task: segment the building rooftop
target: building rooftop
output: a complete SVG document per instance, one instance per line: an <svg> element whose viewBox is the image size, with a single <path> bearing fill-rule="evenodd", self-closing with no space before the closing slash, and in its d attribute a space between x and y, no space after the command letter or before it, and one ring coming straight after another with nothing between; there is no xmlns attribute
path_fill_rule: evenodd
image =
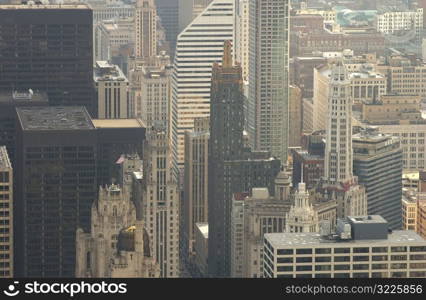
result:
<svg viewBox="0 0 426 300"><path fill-rule="evenodd" d="M92 122L95 128L143 128L147 128L146 127L140 119L93 119Z"/></svg>
<svg viewBox="0 0 426 300"><path fill-rule="evenodd" d="M96 65L94 69L94 78L95 82L102 81L122 81L126 82L128 81L126 77L120 68L116 65L111 64L106 61L96 61Z"/></svg>
<svg viewBox="0 0 426 300"><path fill-rule="evenodd" d="M11 165L7 151L5 146L0 146L0 169L12 168Z"/></svg>
<svg viewBox="0 0 426 300"><path fill-rule="evenodd" d="M265 234L265 238L275 249L287 247L309 247L324 246L324 244L337 244L342 247L349 247L355 244L358 246L365 246L390 245L388 244L405 246L415 244L419 244L426 245L426 241L416 233L413 231L405 231L402 230L398 231L394 231L388 235L388 239L366 240L331 240L324 237L317 233L273 233Z"/></svg>
<svg viewBox="0 0 426 300"><path fill-rule="evenodd" d="M22 108L17 108L17 112L19 121L23 130L84 130L95 129L95 128L87 111L84 107L26 107Z"/></svg>

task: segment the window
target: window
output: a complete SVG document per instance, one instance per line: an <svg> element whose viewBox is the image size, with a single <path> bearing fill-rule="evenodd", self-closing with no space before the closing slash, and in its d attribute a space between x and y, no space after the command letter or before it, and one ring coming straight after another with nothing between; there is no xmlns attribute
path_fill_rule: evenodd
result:
<svg viewBox="0 0 426 300"><path fill-rule="evenodd" d="M293 263L293 258L277 258L277 263Z"/></svg>
<svg viewBox="0 0 426 300"><path fill-rule="evenodd" d="M296 271L312 271L312 266L310 265L308 266L296 266Z"/></svg>
<svg viewBox="0 0 426 300"><path fill-rule="evenodd" d="M315 262L320 262L318 263L325 262L331 262L331 257L316 257L315 260Z"/></svg>
<svg viewBox="0 0 426 300"><path fill-rule="evenodd" d="M388 247L373 247L372 250L373 253L383 253L388 252Z"/></svg>
<svg viewBox="0 0 426 300"><path fill-rule="evenodd" d="M350 270L350 265L335 265L334 268L334 270L338 271L339 270Z"/></svg>
<svg viewBox="0 0 426 300"><path fill-rule="evenodd" d="M312 257L297 257L296 260L297 263L308 263L312 262Z"/></svg>
<svg viewBox="0 0 426 300"><path fill-rule="evenodd" d="M346 262L350 261L350 257L348 256L336 256L335 258L334 256L334 261L337 262Z"/></svg>
<svg viewBox="0 0 426 300"><path fill-rule="evenodd" d="M329 254L331 253L331 249L329 248L318 248L316 249L315 250L315 254Z"/></svg>
<svg viewBox="0 0 426 300"><path fill-rule="evenodd" d="M426 252L426 246L411 246L410 249L411 252Z"/></svg>
<svg viewBox="0 0 426 300"><path fill-rule="evenodd" d="M405 246L401 246L397 247L391 247L391 252L407 252L407 247Z"/></svg>
<svg viewBox="0 0 426 300"><path fill-rule="evenodd" d="M293 249L279 249L278 251L277 249L277 254L280 255L292 255L293 253Z"/></svg>
<svg viewBox="0 0 426 300"><path fill-rule="evenodd" d="M308 248L303 248L305 249L296 249L296 254L312 254L312 249Z"/></svg>
<svg viewBox="0 0 426 300"><path fill-rule="evenodd" d="M358 248L353 248L353 252L356 253L369 253L369 248L367 247L360 247Z"/></svg>
<svg viewBox="0 0 426 300"><path fill-rule="evenodd" d="M334 251L334 253L350 253L350 248L335 248Z"/></svg>
<svg viewBox="0 0 426 300"><path fill-rule="evenodd" d="M277 269L278 272L292 272L293 270L293 266L278 266Z"/></svg>

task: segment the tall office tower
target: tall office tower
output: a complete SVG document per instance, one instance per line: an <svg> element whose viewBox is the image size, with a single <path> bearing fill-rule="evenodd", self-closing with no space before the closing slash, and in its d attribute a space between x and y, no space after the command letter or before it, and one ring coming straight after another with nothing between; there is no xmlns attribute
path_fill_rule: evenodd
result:
<svg viewBox="0 0 426 300"><path fill-rule="evenodd" d="M298 184L298 188L294 196L294 204L291 206L289 211L286 215L286 232L319 232L319 223L318 214L315 210L313 206L310 202L310 198L309 193L306 189L306 184L302 182Z"/></svg>
<svg viewBox="0 0 426 300"><path fill-rule="evenodd" d="M230 275L231 255L231 247L230 247L232 195L237 192L248 191L257 186L268 187L272 195L273 193L274 178L280 170L280 161L270 157L269 152L252 152L244 146L243 132L244 122L243 107L244 103L242 73L241 67L233 65L230 41L226 41L222 66L217 63L213 65L211 95L210 137L208 186L209 194L208 199L209 247L209 272L211 276L225 277Z"/></svg>
<svg viewBox="0 0 426 300"><path fill-rule="evenodd" d="M176 47L177 37L179 33L179 7L180 5L179 0L155 0L155 4L157 9L157 14L163 27L165 31L165 36L166 40L170 45L170 53L171 57L174 57L175 49Z"/></svg>
<svg viewBox="0 0 426 300"><path fill-rule="evenodd" d="M98 105L98 119L127 119L133 117L133 105L130 100L129 87L129 82L126 77L118 66L110 64L106 61L97 61L94 70L94 81L96 90Z"/></svg>
<svg viewBox="0 0 426 300"><path fill-rule="evenodd" d="M179 209L179 194L176 182L174 181L171 159L170 142L165 125L157 123L147 135L144 151L143 162L144 160L143 171L143 193L141 207L144 221L153 245L154 256L159 264L161 277L179 277L180 272L179 257L179 224L180 220Z"/></svg>
<svg viewBox="0 0 426 300"><path fill-rule="evenodd" d="M287 160L289 120L288 109L288 90L289 80L288 76L289 66L289 0L250 0L249 41L249 105L249 110L253 110L255 127L254 140L256 149L269 151L276 157L281 159L284 164Z"/></svg>
<svg viewBox="0 0 426 300"><path fill-rule="evenodd" d="M153 253L148 232L144 225L144 222L136 219L136 209L134 203L130 201L130 194L122 187L114 184L99 188L99 199L93 202L91 213L91 230L86 233L83 229L79 228L76 234L76 265L75 276L79 278L122 278L127 277L148 278L159 277L159 266L156 262Z"/></svg>
<svg viewBox="0 0 426 300"><path fill-rule="evenodd" d="M31 90L24 91L8 91L0 92L0 145L5 145L7 149L10 160L13 166L15 162L14 156L15 158L16 129L17 125L16 118L16 107L27 106L48 106L48 98L46 93L42 92L35 92Z"/></svg>
<svg viewBox="0 0 426 300"><path fill-rule="evenodd" d="M236 4L235 11L236 16L235 31L236 31L235 38L235 55L236 61L240 63L242 68L242 75L244 81L248 81L249 65L249 0L236 0Z"/></svg>
<svg viewBox="0 0 426 300"><path fill-rule="evenodd" d="M26 89L40 90L47 93L50 105L63 105L67 106L84 105L93 117L97 112L93 84L93 44L92 11L86 4L54 5L23 5L0 5L0 39L4 42L0 43L0 64L2 68L0 75L0 89L7 90Z"/></svg>
<svg viewBox="0 0 426 300"><path fill-rule="evenodd" d="M354 174L358 176L359 183L365 187L368 201L367 206L367 210L368 214L379 214L388 221L390 228L395 230L401 229L402 223L401 205L402 191L402 180L401 182L403 163L403 152L398 138L367 130L358 134L353 137L353 145L354 157L353 162Z"/></svg>
<svg viewBox="0 0 426 300"><path fill-rule="evenodd" d="M289 134L288 143L289 147L300 147L302 138L302 91L298 86L290 85L289 88Z"/></svg>
<svg viewBox="0 0 426 300"><path fill-rule="evenodd" d="M350 95L350 83L345 66L341 62L337 62L331 69L329 90L330 92L328 107L328 114L326 136L325 163L324 164L324 181L323 185L332 197L337 197L338 207L337 216L341 218L349 216L367 215L367 202L364 188L357 183L357 177L353 176L352 120L352 103Z"/></svg>
<svg viewBox="0 0 426 300"><path fill-rule="evenodd" d="M90 212L92 203L97 194L96 173L97 166L96 155L96 131L86 110L81 107L47 107L45 108L17 108L19 126L17 136L16 162L15 217L15 271L17 276L28 277L73 277L75 273L75 235L77 227L81 227L86 231L90 231Z"/></svg>
<svg viewBox="0 0 426 300"><path fill-rule="evenodd" d="M154 0L136 0L135 23L135 56L139 58L144 58L153 56L157 54L157 14L155 5Z"/></svg>
<svg viewBox="0 0 426 300"><path fill-rule="evenodd" d="M172 69L169 63L168 65L152 66L142 66L141 87L141 97L137 101L136 106L137 116L141 118L149 131L155 122L163 122L169 126L171 103L171 75Z"/></svg>
<svg viewBox="0 0 426 300"><path fill-rule="evenodd" d="M14 206L13 199L13 169L5 146L0 146L0 278L10 277L14 277L14 244L13 207Z"/></svg>
<svg viewBox="0 0 426 300"><path fill-rule="evenodd" d="M264 249L263 270L266 278L411 278L424 278L426 274L426 241L413 231L397 231L389 232L387 222L381 217L377 215L349 217L339 222L335 235L312 233L275 233L265 234L264 241Z"/></svg>
<svg viewBox="0 0 426 300"><path fill-rule="evenodd" d="M201 14L184 29L178 37L172 80L172 110L171 114L172 132L172 141L173 157L176 171L184 167L184 136L186 130L192 130L194 125L194 119L200 117L205 117L210 115L210 99L211 77L212 64L215 62L221 62L223 53L223 45L225 40L234 41L234 0L214 0Z"/></svg>
<svg viewBox="0 0 426 300"><path fill-rule="evenodd" d="M184 248L188 258L194 254L193 244L195 240L196 223L208 223L208 151L210 134L209 130L210 120L208 116L204 118L196 118L194 121L194 131L185 131L185 165L184 188L184 196L182 216L182 234L181 238L184 244Z"/></svg>

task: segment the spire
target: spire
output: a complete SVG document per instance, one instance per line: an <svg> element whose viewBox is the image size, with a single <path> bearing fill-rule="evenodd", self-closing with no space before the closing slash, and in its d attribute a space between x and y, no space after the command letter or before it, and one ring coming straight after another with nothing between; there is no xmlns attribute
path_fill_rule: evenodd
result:
<svg viewBox="0 0 426 300"><path fill-rule="evenodd" d="M232 47L231 42L230 40L226 40L224 44L224 53L223 57L222 66L225 68L229 68L233 66L232 53Z"/></svg>

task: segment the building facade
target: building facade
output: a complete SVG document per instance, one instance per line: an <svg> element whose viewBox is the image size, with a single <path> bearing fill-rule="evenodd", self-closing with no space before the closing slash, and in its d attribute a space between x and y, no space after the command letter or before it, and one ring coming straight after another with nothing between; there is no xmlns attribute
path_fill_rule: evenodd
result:
<svg viewBox="0 0 426 300"><path fill-rule="evenodd" d="M350 83L346 68L341 62L337 62L332 68L329 89L330 93L328 105L325 154L324 167L324 179L321 184L328 197L335 197L338 203L337 216L341 218L352 215L365 215L367 210L367 201L364 187L358 184L358 179L353 174L353 158L352 135L352 103L350 95Z"/></svg>
<svg viewBox="0 0 426 300"><path fill-rule="evenodd" d="M209 272L212 277L230 277L231 255L230 239L231 231L232 195L237 192L247 191L256 186L268 187L273 195L273 181L280 169L280 161L271 157L268 152L253 152L245 147L243 135L244 127L244 98L243 91L242 70L239 65L233 65L231 46L231 41L226 41L225 46L225 51L222 65L214 64L213 69L211 95L210 134L208 188L209 192L208 201L209 239Z"/></svg>
<svg viewBox="0 0 426 300"><path fill-rule="evenodd" d="M136 201L141 201L142 220L144 220L146 228L150 236L154 255L160 267L160 277L179 277L180 271L179 249L180 199L177 184L173 176L173 172L171 158L170 141L165 126L161 124L156 124L148 134L144 148L143 165L142 196Z"/></svg>
<svg viewBox="0 0 426 300"><path fill-rule="evenodd" d="M149 57L157 55L157 12L154 0L136 0L135 17L135 56L141 58Z"/></svg>
<svg viewBox="0 0 426 300"><path fill-rule="evenodd" d="M14 200L13 191L13 169L5 146L1 146L0 149L0 278L10 278L14 277L14 228L13 221L14 223L13 212L14 205L13 198Z"/></svg>
<svg viewBox="0 0 426 300"><path fill-rule="evenodd" d="M288 109L289 103L289 74L289 1L270 0L266 1L251 0L249 11L249 99L249 110L255 112L250 114L255 117L254 124L254 139L255 149L269 151L283 162L287 161L289 121Z"/></svg>
<svg viewBox="0 0 426 300"><path fill-rule="evenodd" d="M396 230L401 229L401 220L402 176L402 157L403 153L398 138L393 137L371 132L364 131L354 136L353 141L353 149L354 153L353 162L354 173L358 178L359 183L365 187L367 200L367 210L368 214L380 214L389 224L390 228Z"/></svg>
<svg viewBox="0 0 426 300"><path fill-rule="evenodd" d="M370 216L366 217L351 217L344 225L347 230L333 238L329 238L318 233L284 233L266 234L264 242L264 275L268 278L421 278L426 276L425 256L426 252L426 241L413 231L394 231L388 234L387 223L379 216Z"/></svg>
<svg viewBox="0 0 426 300"><path fill-rule="evenodd" d="M129 84L129 82L126 77L118 66L110 64L106 61L97 61L94 71L94 79L98 104L98 119L128 119L133 117L133 103L131 103Z"/></svg>
<svg viewBox="0 0 426 300"><path fill-rule="evenodd" d="M187 131L185 134L185 165L184 188L184 200L182 218L183 234L181 238L184 239L185 247L188 251L188 255L194 253L193 246L195 238L196 223L207 223L208 219L208 168L209 140L210 134L209 130L210 124L210 118L205 118L199 118L194 120L194 131Z"/></svg>
<svg viewBox="0 0 426 300"><path fill-rule="evenodd" d="M243 71L243 80L248 82L249 60L249 0L237 0L235 10L236 15L236 19L235 28L236 32L235 41L236 39L235 48L235 57L236 61L240 63Z"/></svg>
<svg viewBox="0 0 426 300"><path fill-rule="evenodd" d="M170 64L166 63L158 66L143 66L140 83L141 84L140 91L140 98L135 98L136 115L141 118L149 130L153 126L155 122L163 122L169 126L170 121L171 101L171 74L172 70Z"/></svg>
<svg viewBox="0 0 426 300"><path fill-rule="evenodd" d="M86 110L81 107L61 107L29 108L17 108L19 127L17 131L15 208L16 224L15 228L16 246L15 254L16 262L15 276L30 277L73 277L75 273L75 234L78 227L86 231L90 231L90 213L93 200L97 198L97 141L96 130Z"/></svg>
<svg viewBox="0 0 426 300"><path fill-rule="evenodd" d="M42 5L1 5L0 10L0 35L3 42L0 46L1 57L0 63L3 67L0 77L0 89L8 90L27 89L39 90L48 94L49 105L85 106L92 116L96 116L97 111L93 85L93 41L92 10L86 4Z"/></svg>
<svg viewBox="0 0 426 300"><path fill-rule="evenodd" d="M148 233L144 226L144 222L136 220L136 209L134 203L130 201L130 195L124 188L113 184L109 186L100 187L98 200L93 202L91 213L91 228L90 232L86 233L80 227L76 233L76 267L75 276L79 278L89 277L90 278L120 278L127 277L148 278L159 277L159 265L157 264L153 255L152 247Z"/></svg>
<svg viewBox="0 0 426 300"><path fill-rule="evenodd" d="M212 65L216 62L221 62L223 54L223 49L224 41L229 40L234 44L234 25L235 21L234 10L234 0L214 0L206 7L204 11L195 18L178 36L176 54L174 60L174 66L172 78L172 100L171 121L173 156L176 171L184 168L184 136L186 130L192 130L194 126L194 118L205 117L210 116L211 84Z"/></svg>

